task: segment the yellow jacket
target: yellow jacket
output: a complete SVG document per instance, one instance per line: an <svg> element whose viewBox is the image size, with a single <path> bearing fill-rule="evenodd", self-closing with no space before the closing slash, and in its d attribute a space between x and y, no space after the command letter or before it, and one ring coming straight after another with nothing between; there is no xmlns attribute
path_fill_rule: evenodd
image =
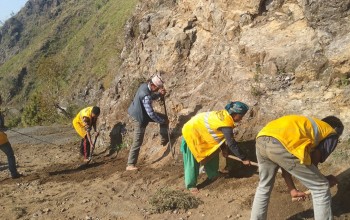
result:
<svg viewBox="0 0 350 220"><path fill-rule="evenodd" d="M0 145L2 145L8 142L8 139L6 133L5 133L1 131L0 132Z"/></svg>
<svg viewBox="0 0 350 220"><path fill-rule="evenodd" d="M83 138L84 138L87 133L86 128L92 126L92 118L91 114L93 106L82 109L73 120L73 125L77 133ZM89 123L84 122L84 117L89 118Z"/></svg>
<svg viewBox="0 0 350 220"><path fill-rule="evenodd" d="M226 110L222 110L220 111L216 111L200 113L195 116L188 121L184 126L182 130L183 137L195 159L199 162L213 153L220 147L221 143L225 140L224 135L218 128L225 127L234 127L234 122L232 118Z"/></svg>
<svg viewBox="0 0 350 220"><path fill-rule="evenodd" d="M332 134L336 134L335 130L328 124L318 119L309 117L293 115L287 115L289 116L284 116L269 123L258 133L257 137L264 136L270 136L275 138L281 142L282 144L288 151L299 159L301 164L311 165L311 160L310 153L317 147L320 142Z"/></svg>

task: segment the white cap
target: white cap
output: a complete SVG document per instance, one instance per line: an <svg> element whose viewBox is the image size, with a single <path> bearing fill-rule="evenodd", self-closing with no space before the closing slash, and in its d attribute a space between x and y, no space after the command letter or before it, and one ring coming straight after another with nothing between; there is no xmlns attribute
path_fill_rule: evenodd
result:
<svg viewBox="0 0 350 220"><path fill-rule="evenodd" d="M163 86L163 82L160 76L158 75L154 75L156 76L153 76L151 80L153 84L159 88L162 88Z"/></svg>

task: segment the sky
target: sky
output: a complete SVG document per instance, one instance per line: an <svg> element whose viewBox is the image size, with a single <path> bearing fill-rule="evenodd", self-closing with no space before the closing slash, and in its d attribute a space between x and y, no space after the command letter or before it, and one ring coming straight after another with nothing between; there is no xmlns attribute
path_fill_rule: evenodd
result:
<svg viewBox="0 0 350 220"><path fill-rule="evenodd" d="M23 7L28 0L0 0L0 21L2 21L3 22L11 17L11 13L13 12L15 14Z"/></svg>

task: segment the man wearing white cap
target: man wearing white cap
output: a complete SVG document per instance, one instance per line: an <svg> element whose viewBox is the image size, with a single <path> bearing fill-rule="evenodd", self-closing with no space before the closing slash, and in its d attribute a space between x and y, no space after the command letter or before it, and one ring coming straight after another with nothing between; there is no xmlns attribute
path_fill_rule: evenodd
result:
<svg viewBox="0 0 350 220"><path fill-rule="evenodd" d="M133 143L130 150L126 170L139 170L136 166L137 161L141 145L143 141L145 130L149 122L155 122L160 124L161 145L165 146L168 142L168 138L167 127L168 120L165 115L159 113L155 113L152 105L152 101L160 97L160 96L164 96L166 92L164 88L162 79L159 75L155 75L149 80L145 83L141 84L131 104L128 109L128 114L132 117L133 121L134 129L134 134Z"/></svg>

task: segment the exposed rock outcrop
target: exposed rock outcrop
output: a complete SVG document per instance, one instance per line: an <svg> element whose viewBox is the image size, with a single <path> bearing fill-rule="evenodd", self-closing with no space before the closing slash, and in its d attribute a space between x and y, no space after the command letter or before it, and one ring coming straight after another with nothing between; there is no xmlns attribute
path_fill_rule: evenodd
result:
<svg viewBox="0 0 350 220"><path fill-rule="evenodd" d="M147 78L157 71L162 70L169 94L167 105L170 113L171 125L177 133L176 137L180 136L181 126L184 122L179 118L193 115L199 111L221 109L228 100L241 100L248 103L252 110L240 127L240 137L247 139L253 139L258 130L271 119L287 114L298 114L309 115L321 118L328 115L340 116L346 126L350 126L349 91L349 58L350 38L348 33L349 25L349 1L297 1L291 0L281 1L275 0L229 1L225 0L213 1L203 1L181 0L183 1L150 1L140 4L127 25L126 44L122 54L124 61L117 74L114 86L104 94L100 104L103 108L103 124L109 129L119 121L127 121L126 109L130 102L137 85L132 83L142 78ZM342 137L347 140L349 136L347 129Z"/></svg>

